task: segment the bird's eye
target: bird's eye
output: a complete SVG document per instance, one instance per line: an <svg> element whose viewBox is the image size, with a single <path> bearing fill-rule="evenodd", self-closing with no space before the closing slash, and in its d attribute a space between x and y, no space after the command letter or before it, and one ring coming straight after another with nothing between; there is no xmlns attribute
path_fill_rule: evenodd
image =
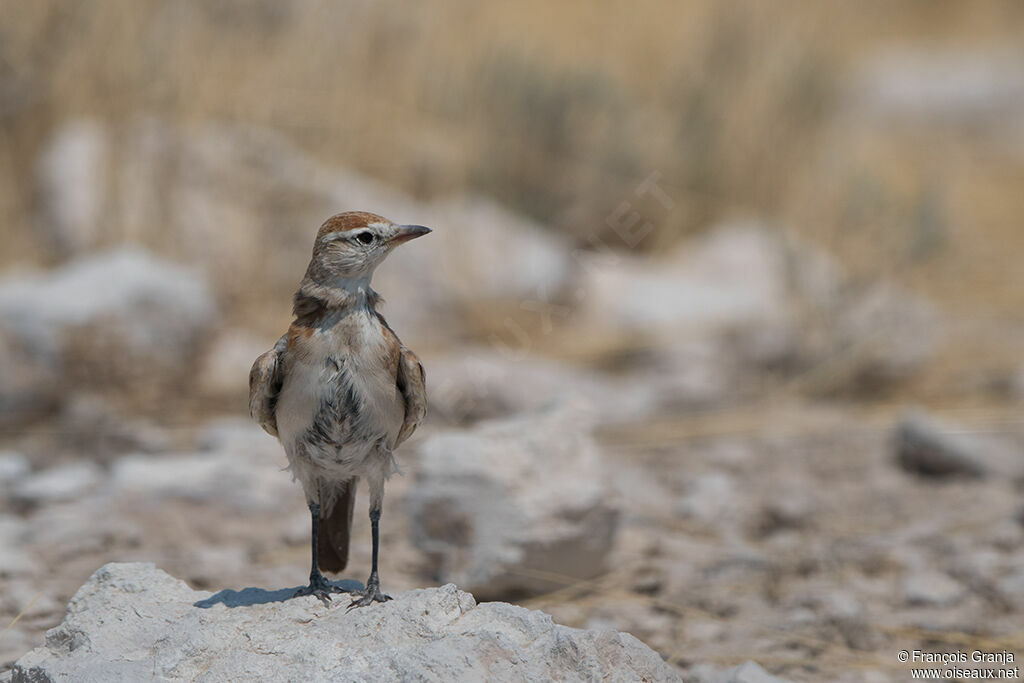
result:
<svg viewBox="0 0 1024 683"><path fill-rule="evenodd" d="M375 239L374 234L368 231L360 232L356 237L360 242L367 245L372 243Z"/></svg>

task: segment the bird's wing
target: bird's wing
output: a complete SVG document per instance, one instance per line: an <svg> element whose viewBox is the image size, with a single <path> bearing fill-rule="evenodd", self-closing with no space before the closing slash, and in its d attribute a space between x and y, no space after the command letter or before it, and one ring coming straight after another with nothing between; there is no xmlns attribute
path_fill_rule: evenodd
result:
<svg viewBox="0 0 1024 683"><path fill-rule="evenodd" d="M405 416L395 446L399 445L411 436L426 414L427 409L426 400L425 374L422 365L415 353L403 346L400 349L400 356L396 380L398 388L403 397L405 406Z"/></svg>
<svg viewBox="0 0 1024 683"><path fill-rule="evenodd" d="M276 415L276 404L284 377L284 354L287 348L287 334L278 340L274 347L257 358L252 367L249 379L249 403L251 415L265 431L276 437L278 433Z"/></svg>

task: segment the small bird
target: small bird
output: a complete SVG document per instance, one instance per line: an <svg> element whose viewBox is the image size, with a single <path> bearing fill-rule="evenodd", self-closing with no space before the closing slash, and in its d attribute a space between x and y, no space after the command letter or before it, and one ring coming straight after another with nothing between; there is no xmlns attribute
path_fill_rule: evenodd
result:
<svg viewBox="0 0 1024 683"><path fill-rule="evenodd" d="M294 321L275 345L256 360L250 373L250 413L265 431L278 438L286 453L291 472L303 487L312 519L312 564L308 584L295 595L313 595L328 604L331 592L345 592L327 580L320 571L340 572L346 567L357 483L363 478L368 483L372 544L372 569L363 591L357 591L349 609L391 599L381 592L378 574L379 525L385 480L397 469L392 451L411 436L426 414L425 374L417 355L405 347L376 308L381 299L370 285L373 271L399 245L432 231L419 225L398 225L370 212L346 212L331 217L318 229L309 266L294 299Z"/></svg>

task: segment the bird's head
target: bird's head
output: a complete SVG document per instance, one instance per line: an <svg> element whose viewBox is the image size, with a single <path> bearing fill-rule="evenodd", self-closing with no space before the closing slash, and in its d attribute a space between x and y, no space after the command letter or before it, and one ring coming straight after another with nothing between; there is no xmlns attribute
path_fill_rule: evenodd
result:
<svg viewBox="0 0 1024 683"><path fill-rule="evenodd" d="M394 248L403 243L431 232L429 228L416 225L397 225L378 215L365 212L346 212L330 217L320 228L317 234L307 277L322 286L344 288L355 286L368 286L374 270Z"/></svg>

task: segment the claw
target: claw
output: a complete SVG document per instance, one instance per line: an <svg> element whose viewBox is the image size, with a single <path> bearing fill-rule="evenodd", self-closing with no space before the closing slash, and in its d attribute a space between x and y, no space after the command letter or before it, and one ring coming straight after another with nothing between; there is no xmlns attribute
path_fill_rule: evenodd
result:
<svg viewBox="0 0 1024 683"><path fill-rule="evenodd" d="M391 596L381 593L379 588L371 587L364 591L355 592L354 595L359 596L350 603L346 610L346 613L357 607L365 607L370 605L374 602L384 602L392 600Z"/></svg>
<svg viewBox="0 0 1024 683"><path fill-rule="evenodd" d="M300 588L294 593L293 598L303 596L312 595L319 599L325 606L329 606L332 601L329 593L336 592L346 592L345 590L329 582L322 576L312 576L308 586Z"/></svg>

